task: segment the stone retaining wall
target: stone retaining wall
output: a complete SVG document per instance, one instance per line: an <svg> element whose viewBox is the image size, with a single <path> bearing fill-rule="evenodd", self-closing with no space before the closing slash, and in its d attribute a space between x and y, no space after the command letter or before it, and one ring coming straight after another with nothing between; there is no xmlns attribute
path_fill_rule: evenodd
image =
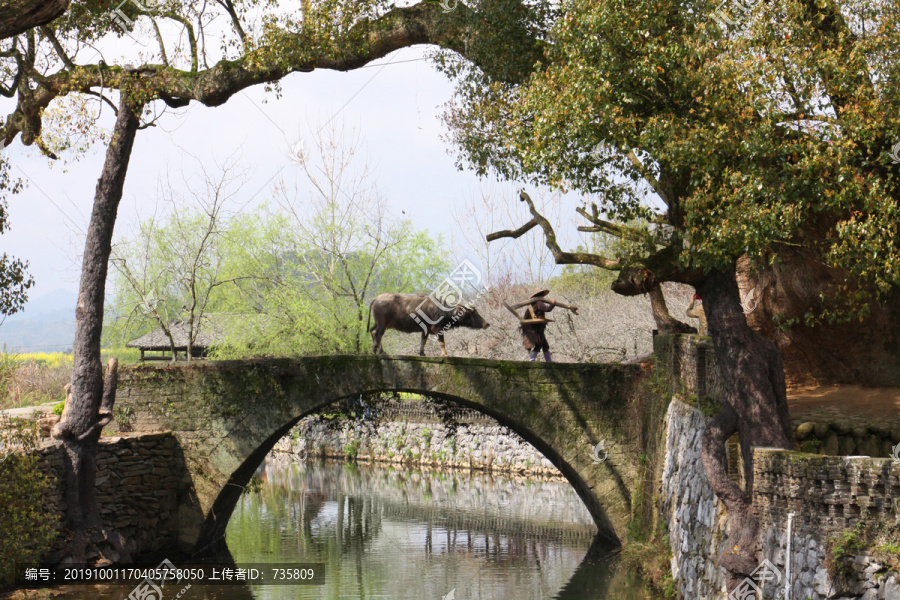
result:
<svg viewBox="0 0 900 600"><path fill-rule="evenodd" d="M406 399L398 400L391 399L378 403L378 409L382 421L402 421L426 423L442 423L441 417L432 402L427 400L410 400ZM461 406L456 405L451 407L454 420L461 424L472 424L491 425L496 424L496 420L481 412Z"/></svg>
<svg viewBox="0 0 900 600"><path fill-rule="evenodd" d="M289 435L281 439L273 449L273 453L291 455L298 461L310 456L398 463L439 468L471 468L495 472L562 477L561 473L539 452L512 431L489 419L484 419L485 424L460 425L455 432L439 422L380 421L377 426L359 421L345 421L338 427L330 427L326 421L316 416L304 419L294 427Z"/></svg>
<svg viewBox="0 0 900 600"><path fill-rule="evenodd" d="M180 533L179 522L179 508L190 501L190 479L185 468L183 456L175 438L169 433L143 433L118 437L101 437L97 453L97 499L104 524L113 528L125 537L127 550L134 556L176 547ZM46 513L61 519L66 512L64 471L65 451L60 441L51 441L44 444L39 451L41 470L55 480L45 500ZM52 551L61 550L64 540L56 539Z"/></svg>
<svg viewBox="0 0 900 600"><path fill-rule="evenodd" d="M759 518L760 530L757 557L761 564L766 560L777 569L779 585L767 584L762 598L782 598L787 575L788 515L792 513L790 542L791 600L900 600L900 554L869 539L864 545L875 547L866 551L852 550L842 562L846 576L832 578L826 567L826 550L832 537L844 535L859 523L886 528L900 528L900 461L866 457L829 457L782 450L754 449L754 509ZM701 411L676 399L671 402L667 416L667 444L660 495L660 510L673 554L672 569L680 599L725 600L725 573L717 559L729 548L725 528L726 509L713 495L699 459L702 433L707 420Z"/></svg>
<svg viewBox="0 0 900 600"><path fill-rule="evenodd" d="M900 423L888 422L873 423L862 426L839 421L835 422L804 422L793 428L797 448L805 452L836 456L859 455L886 458L898 453L894 451L895 445L900 445Z"/></svg>
<svg viewBox="0 0 900 600"><path fill-rule="evenodd" d="M672 554L671 568L679 598L711 600L720 596L725 583L725 572L718 564L718 558L724 550L723 522L726 517L725 508L713 493L700 460L702 434L707 420L701 411L675 398L670 403L666 418L666 448L661 480L659 508L660 517L665 525Z"/></svg>

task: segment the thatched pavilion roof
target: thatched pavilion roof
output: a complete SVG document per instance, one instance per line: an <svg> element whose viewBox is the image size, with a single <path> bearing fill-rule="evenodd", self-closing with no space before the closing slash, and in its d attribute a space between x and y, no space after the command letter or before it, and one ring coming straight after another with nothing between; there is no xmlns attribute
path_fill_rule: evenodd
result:
<svg viewBox="0 0 900 600"><path fill-rule="evenodd" d="M208 348L223 339L228 318L233 315L217 314L212 314L203 316L192 347L199 349ZM125 347L153 351L159 351L172 350L169 338L161 327L127 343ZM170 324L169 328L177 350L186 350L188 342L189 327L187 321L177 321Z"/></svg>

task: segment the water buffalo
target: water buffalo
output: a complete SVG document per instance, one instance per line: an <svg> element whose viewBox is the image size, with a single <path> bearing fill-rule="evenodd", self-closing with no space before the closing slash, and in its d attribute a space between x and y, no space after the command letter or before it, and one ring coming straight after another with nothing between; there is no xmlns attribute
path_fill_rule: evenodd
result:
<svg viewBox="0 0 900 600"><path fill-rule="evenodd" d="M382 338L387 329L393 329L405 333L421 332L421 341L419 355L424 357L424 347L429 334L436 334L444 356L448 356L444 339L444 331L454 327L466 327L476 329L487 329L489 325L475 308L460 304L453 307L445 307L440 300L435 301L429 295L420 294L382 293L373 300L369 308L369 330L373 340L373 353L384 353Z"/></svg>

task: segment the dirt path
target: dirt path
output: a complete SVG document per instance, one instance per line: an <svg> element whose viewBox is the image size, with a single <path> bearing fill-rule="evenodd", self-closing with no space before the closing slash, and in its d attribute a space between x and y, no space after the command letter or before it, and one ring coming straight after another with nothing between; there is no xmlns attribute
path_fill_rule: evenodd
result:
<svg viewBox="0 0 900 600"><path fill-rule="evenodd" d="M32 414L36 412L51 412L57 403L50 403L41 405L26 407L1 410L0 411L11 417L15 417L26 418L31 417Z"/></svg>
<svg viewBox="0 0 900 600"><path fill-rule="evenodd" d="M788 399L792 423L796 425L806 421L825 422L847 421L852 425L864 425L878 423L900 424L900 388L870 388L854 385L832 385L812 388L789 390Z"/></svg>

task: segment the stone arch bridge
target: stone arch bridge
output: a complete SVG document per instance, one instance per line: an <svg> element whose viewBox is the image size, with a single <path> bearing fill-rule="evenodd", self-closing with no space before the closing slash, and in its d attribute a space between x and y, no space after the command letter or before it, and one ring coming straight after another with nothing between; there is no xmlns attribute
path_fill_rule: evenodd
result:
<svg viewBox="0 0 900 600"><path fill-rule="evenodd" d="M341 399L376 392L409 392L446 399L487 414L526 439L562 472L589 510L602 534L611 544L618 544L632 510L632 498L639 486L638 443L628 425L628 404L640 375L639 365L535 363L462 358L390 357L368 355L185 363L158 367L143 365L121 369L116 407L117 423L127 423L132 431L172 431L182 449L186 474L178 502L179 549L197 555L207 551L220 540L245 485L274 444L305 416ZM603 440L606 459L597 462L590 451Z"/></svg>

